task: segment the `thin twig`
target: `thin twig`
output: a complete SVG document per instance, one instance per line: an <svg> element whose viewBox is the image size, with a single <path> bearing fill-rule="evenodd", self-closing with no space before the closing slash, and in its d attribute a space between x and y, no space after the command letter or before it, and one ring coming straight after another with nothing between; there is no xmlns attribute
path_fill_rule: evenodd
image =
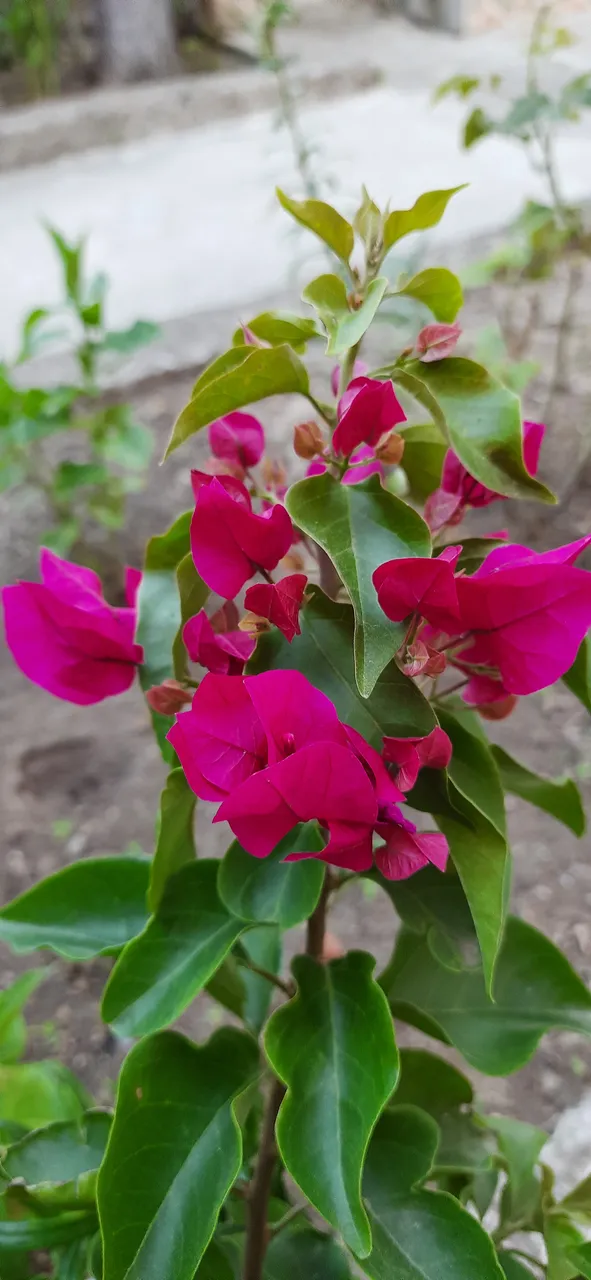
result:
<svg viewBox="0 0 591 1280"><path fill-rule="evenodd" d="M285 1087L278 1079L274 1079L266 1102L259 1150L249 1198L247 1235L246 1241L243 1280L262 1280L263 1266L269 1240L268 1207L276 1158L275 1127L277 1117L285 1092Z"/></svg>
<svg viewBox="0 0 591 1280"><path fill-rule="evenodd" d="M289 1224L302 1213L305 1212L308 1206L305 1202L301 1204L292 1206L278 1221L271 1226L270 1231L273 1237L283 1231L285 1227Z"/></svg>
<svg viewBox="0 0 591 1280"><path fill-rule="evenodd" d="M295 985L284 980L279 976L274 974L270 971L263 967L258 965L251 960L242 957L238 957L238 963L264 979L279 989L290 998L295 994Z"/></svg>

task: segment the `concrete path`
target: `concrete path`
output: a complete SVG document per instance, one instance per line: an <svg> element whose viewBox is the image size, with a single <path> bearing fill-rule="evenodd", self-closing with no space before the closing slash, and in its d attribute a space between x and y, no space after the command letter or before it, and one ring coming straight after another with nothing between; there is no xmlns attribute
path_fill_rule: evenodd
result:
<svg viewBox="0 0 591 1280"><path fill-rule="evenodd" d="M299 236L272 198L275 183L299 193L287 141L268 110L186 131L65 157L46 165L10 171L0 176L0 354L13 351L19 319L31 308L58 299L57 269L41 223L49 221L68 236L89 235L89 264L111 276L110 322L119 327L141 316L167 322L226 308L246 319L260 299L283 295L314 268L312 241ZM304 109L302 125L333 185L335 198L344 210L352 209L362 181L377 200L407 207L424 190L469 182L470 188L455 198L441 227L431 234L434 252L438 242L459 242L500 227L514 215L525 197L543 194L520 149L507 141L489 141L466 154L458 146L458 130L466 110L450 99L434 110L429 101L434 83L459 69L507 71L509 81L516 78L521 56L518 39L505 33L459 41L393 19L340 31L337 43L332 28L293 33L292 50L327 61L368 58L380 66L386 79L377 89ZM559 153L565 191L573 199L591 197L591 127L572 127L560 142ZM580 18L584 43L566 51L571 73L591 63L591 20Z"/></svg>

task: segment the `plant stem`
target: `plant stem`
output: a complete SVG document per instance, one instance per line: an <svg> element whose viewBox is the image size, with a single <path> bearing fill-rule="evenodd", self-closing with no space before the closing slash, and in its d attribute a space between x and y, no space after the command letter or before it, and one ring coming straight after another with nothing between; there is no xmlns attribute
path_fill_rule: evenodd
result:
<svg viewBox="0 0 591 1280"><path fill-rule="evenodd" d="M238 962L251 971L275 986L291 999L295 990L294 986L265 968L249 960L239 957Z"/></svg>
<svg viewBox="0 0 591 1280"><path fill-rule="evenodd" d="M444 698L449 696L467 685L469 682L470 677L466 677L450 686L439 693L438 698L439 701Z"/></svg>
<svg viewBox="0 0 591 1280"><path fill-rule="evenodd" d="M285 1087L279 1080L274 1079L266 1102L259 1150L248 1202L248 1221L246 1241L243 1280L262 1280L264 1260L269 1242L268 1213L268 1205L276 1157L275 1126L279 1109L285 1093Z"/></svg>
<svg viewBox="0 0 591 1280"><path fill-rule="evenodd" d="M582 266L579 258L572 258L569 264L568 277L558 329L555 348L554 367L544 411L544 420L548 421L557 393L568 385L568 346L572 325L574 308L583 278Z"/></svg>
<svg viewBox="0 0 591 1280"><path fill-rule="evenodd" d="M338 396L341 397L347 389L352 378L356 359L361 345L359 342L347 351L343 360L340 371Z"/></svg>
<svg viewBox="0 0 591 1280"><path fill-rule="evenodd" d="M323 957L328 900L333 887L332 877L327 867L320 897L315 910L308 920L307 931L306 954L319 960Z"/></svg>
<svg viewBox="0 0 591 1280"><path fill-rule="evenodd" d="M307 1204L293 1205L283 1216L278 1222L274 1223L271 1229L271 1235L274 1236L278 1234L297 1217L306 1210Z"/></svg>

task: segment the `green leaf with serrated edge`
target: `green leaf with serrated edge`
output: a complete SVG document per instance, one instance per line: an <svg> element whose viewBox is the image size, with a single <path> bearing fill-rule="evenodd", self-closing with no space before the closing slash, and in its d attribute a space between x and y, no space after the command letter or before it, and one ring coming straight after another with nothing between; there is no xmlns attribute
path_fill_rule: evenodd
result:
<svg viewBox="0 0 591 1280"><path fill-rule="evenodd" d="M278 974L281 967L282 955L281 933L277 925L261 925L250 930L243 935L241 945L248 959L271 974ZM240 971L245 991L245 997L242 1016L247 1025L258 1034L267 1018L274 991L273 984L266 978L243 966Z"/></svg>
<svg viewBox="0 0 591 1280"><path fill-rule="evenodd" d="M513 1254L503 1250L498 1252L498 1258L506 1280L531 1280L536 1273L528 1268L522 1261Z"/></svg>
<svg viewBox="0 0 591 1280"><path fill-rule="evenodd" d="M98 1182L98 1204L104 1248L104 1280L191 1280L212 1236L221 1207L239 1171L242 1157L241 1133L234 1112L234 1103L259 1073L259 1053L253 1038L242 1032L225 1027L200 1048L170 1031L142 1040L127 1057L120 1076L114 1122Z"/></svg>
<svg viewBox="0 0 591 1280"><path fill-rule="evenodd" d="M172 646L172 662L175 679L182 681L189 675L188 656L182 635L185 624L203 608L211 592L197 572L191 554L187 553L176 567L177 590L180 602L180 624Z"/></svg>
<svg viewBox="0 0 591 1280"><path fill-rule="evenodd" d="M13 1222L0 1221L0 1259L13 1253L51 1250L74 1240L90 1237L96 1232L97 1226L96 1212L70 1212L54 1217L37 1219L31 1218Z"/></svg>
<svg viewBox="0 0 591 1280"><path fill-rule="evenodd" d="M105 1022L113 1024L120 1034L134 1036L146 1035L175 1021L212 976L245 927L245 922L231 915L220 900L217 890L218 860L188 863L167 882L157 911L141 934L124 949L110 976L103 996L102 1015Z"/></svg>
<svg viewBox="0 0 591 1280"><path fill-rule="evenodd" d="M290 392L305 395L309 392L309 380L305 367L288 343L275 347L245 347L247 354L237 367L230 368L204 385L197 384L192 398L176 422L165 454L165 458L191 436L220 417L245 406L272 396ZM241 348L232 348L233 353L243 354Z"/></svg>
<svg viewBox="0 0 591 1280"><path fill-rule="evenodd" d="M439 428L433 423L397 426L397 430L404 440L404 452L401 464L409 482L411 495L422 502L440 485L444 460L448 446Z"/></svg>
<svg viewBox="0 0 591 1280"><path fill-rule="evenodd" d="M246 669L252 674L272 669L300 670L318 688L332 700L342 721L352 726L380 751L384 736L406 737L427 735L436 724L433 709L412 680L405 676L394 662L390 662L380 677L372 694L366 699L360 695L355 679L353 652L354 615L350 605L334 603L316 587L310 586L307 592L309 600L300 614L302 634L289 644L279 632L268 633L259 638L256 650Z"/></svg>
<svg viewBox="0 0 591 1280"><path fill-rule="evenodd" d="M591 644L587 636L580 647L574 663L562 678L564 683L591 714Z"/></svg>
<svg viewBox="0 0 591 1280"><path fill-rule="evenodd" d="M548 1140L548 1134L530 1124L505 1116L487 1116L482 1120L496 1135L499 1149L508 1177L501 1196L501 1223L503 1227L503 1239L514 1230L531 1223L541 1206L541 1183L536 1171L541 1152Z"/></svg>
<svg viewBox="0 0 591 1280"><path fill-rule="evenodd" d="M263 1270L263 1280L307 1280L351 1280L351 1273L348 1261L342 1249L334 1239L308 1226L295 1226L287 1231L283 1231L272 1240L266 1255Z"/></svg>
<svg viewBox="0 0 591 1280"><path fill-rule="evenodd" d="M56 1061L49 1060L37 1062L0 1066L0 1114L4 1120L22 1125L27 1129L36 1129L55 1121L78 1120L91 1104L91 1099L82 1085L66 1067Z"/></svg>
<svg viewBox="0 0 591 1280"><path fill-rule="evenodd" d="M591 1280L591 1243L587 1243L571 1250L569 1257L575 1267L577 1268L581 1275L587 1278L587 1280ZM513 1280L509 1276L507 1280Z"/></svg>
<svg viewBox="0 0 591 1280"><path fill-rule="evenodd" d="M119 950L144 928L147 920L146 899L150 869L149 858L121 856L84 859L68 866L36 884L0 910L0 938L19 954L45 947L70 960L86 959Z"/></svg>
<svg viewBox="0 0 591 1280"><path fill-rule="evenodd" d="M20 975L8 988L0 992L0 1063L12 1063L18 1061L24 1054L27 1038L27 1027L22 1012L28 1000L38 987L48 976L47 969L32 969Z"/></svg>
<svg viewBox="0 0 591 1280"><path fill-rule="evenodd" d="M393 380L411 394L429 412L468 471L485 486L507 497L536 499L553 504L555 498L543 484L528 474L523 459L522 431L519 400L516 395L490 375L484 367L468 359L456 356L429 364L412 360L402 369L392 371Z"/></svg>
<svg viewBox="0 0 591 1280"><path fill-rule="evenodd" d="M516 761L501 746L493 745L491 749L505 790L529 802L559 820L579 837L585 833L586 820L580 793L572 779L555 780L542 777Z"/></svg>
<svg viewBox="0 0 591 1280"><path fill-rule="evenodd" d="M2 1171L11 1182L19 1181L13 1189L24 1193L24 1206L36 1212L58 1212L93 1207L95 1200L95 1176L103 1157L111 1123L111 1116L105 1111L91 1111L82 1116L79 1122L53 1123L28 1135L12 1146L2 1158ZM10 1196L13 1188L9 1187L6 1194Z"/></svg>
<svg viewBox="0 0 591 1280"><path fill-rule="evenodd" d="M288 196L277 187L276 193L281 206L299 223L319 237L343 262L348 263L354 246L354 233L351 224L335 209L327 203L316 199L297 201Z"/></svg>
<svg viewBox="0 0 591 1280"><path fill-rule="evenodd" d="M395 292L397 296L411 297L420 302L431 311L436 320L447 323L453 322L463 304L463 293L461 283L457 276L446 268L428 268L415 275Z"/></svg>
<svg viewBox="0 0 591 1280"><path fill-rule="evenodd" d="M358 344L373 322L390 282L386 277L379 277L370 282L366 290L362 304L339 321L333 331L329 331L330 335L327 347L327 355L341 356L352 347Z"/></svg>
<svg viewBox="0 0 591 1280"><path fill-rule="evenodd" d="M289 854L295 852L320 852L324 846L316 822L299 825L280 842L270 856L264 859L257 859L248 854L237 841L232 844L220 864L218 888L221 899L229 911L243 919L261 923L277 923L284 929L291 928L305 920L312 914L319 898L324 876L324 864L312 858L294 862L282 861Z"/></svg>
<svg viewBox="0 0 591 1280"><path fill-rule="evenodd" d="M295 958L292 968L298 985L298 996L275 1012L267 1026L264 1045L273 1069L287 1086L288 1092L280 1110L276 1130L280 1152L287 1169L312 1204L341 1234L352 1250L364 1258L371 1248L371 1234L360 1196L361 1173L368 1142L379 1113L396 1085L398 1058L389 1009L372 975L375 960L363 952L351 952L345 957L323 966L306 955Z"/></svg>
<svg viewBox="0 0 591 1280"><path fill-rule="evenodd" d="M544 936L523 921L509 916L497 965L494 986L494 1002L487 997L482 971L475 969L453 972L436 962L425 939L404 930L399 935L392 963L380 980L396 1015L442 1041L454 1044L471 1065L489 1075L507 1075L521 1067L532 1057L543 1034L554 1027L591 1034L591 994L560 951Z"/></svg>
<svg viewBox="0 0 591 1280"><path fill-rule="evenodd" d="M373 1247L369 1256L363 1259L363 1271L372 1280L441 1280L444 1275L457 1280L502 1280L503 1276L490 1238L475 1219L461 1207L457 1200L444 1193L424 1190L418 1185L429 1176L439 1141L438 1126L430 1116L413 1106L390 1109L379 1122L369 1148L363 1184L363 1194L372 1229Z"/></svg>
<svg viewBox="0 0 591 1280"><path fill-rule="evenodd" d="M195 860L196 854L194 835L194 817L197 800L190 788L181 768L175 768L170 773L161 796L156 825L156 845L153 859L150 866L150 876L147 900L150 911L155 912L159 906L167 881L184 865Z"/></svg>
<svg viewBox="0 0 591 1280"><path fill-rule="evenodd" d="M304 350L307 342L324 336L314 319L284 311L269 311L260 314L247 322L245 327L261 340L274 346L287 343L297 350ZM242 347L246 341L243 327L235 329L232 340L234 346Z"/></svg>
<svg viewBox="0 0 591 1280"><path fill-rule="evenodd" d="M147 544L144 569L138 597L138 622L135 639L144 647L144 662L139 670L141 688L145 691L174 676L172 652L174 642L181 624L181 610L176 575L177 567L190 550L190 526L192 511L182 513L164 534L152 537ZM151 712L153 727L163 757L169 764L175 760L175 753L165 738L175 718Z"/></svg>
<svg viewBox="0 0 591 1280"><path fill-rule="evenodd" d="M355 634L354 647L357 684L363 697L369 697L377 681L404 638L405 625L390 623L380 607L372 579L373 572L387 560L431 554L431 539L427 525L412 508L383 488L377 476L357 485L344 485L326 474L301 480L288 490L286 506L295 523L324 549L334 564L350 595L355 613Z"/></svg>
<svg viewBox="0 0 591 1280"><path fill-rule="evenodd" d="M428 192L421 195L410 209L390 212L386 219L384 233L384 243L385 247L388 251L396 242L410 233L429 229L438 224L442 217L452 196L465 188L467 184L463 184L451 189Z"/></svg>

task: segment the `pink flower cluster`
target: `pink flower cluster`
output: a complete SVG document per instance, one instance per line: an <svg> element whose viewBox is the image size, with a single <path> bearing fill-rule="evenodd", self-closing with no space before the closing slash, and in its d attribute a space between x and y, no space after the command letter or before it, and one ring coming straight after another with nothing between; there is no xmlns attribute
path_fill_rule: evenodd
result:
<svg viewBox="0 0 591 1280"><path fill-rule="evenodd" d="M462 520L467 508L482 508L495 502L504 500L504 496L484 486L470 474L453 451L449 450L445 457L440 487L431 494L425 506L425 518L433 533L437 534L446 525L457 525ZM526 469L531 476L535 476L538 470L540 453L546 429L544 425L530 421L523 421L523 458Z"/></svg>
<svg viewBox="0 0 591 1280"><path fill-rule="evenodd" d="M384 464L376 452L396 427L407 419L390 380L384 381L356 375L338 402L337 413L337 423L332 442L335 453L348 459L350 464L341 481L345 484L359 483L374 474L384 475ZM305 475L310 476L321 474L327 470L326 462L319 459L310 463ZM358 361L355 372L359 369L365 372L365 366Z"/></svg>
<svg viewBox="0 0 591 1280"><path fill-rule="evenodd" d="M397 781L391 776L381 755L355 730L341 723L332 702L297 671L280 670L246 678L208 674L195 693L191 710L178 716L169 736L192 790L202 799L220 803L214 822L227 821L238 840L251 855L264 859L298 823L317 820L328 835L328 844L322 853L299 853L291 858L318 857L335 866L359 872L370 870L374 860L374 833L384 842L375 850L376 867L389 879L404 879L430 863L444 871L448 855L447 841L439 832L420 833L398 808L423 764L445 768L451 756L451 744L439 728L426 739L385 739L386 759L394 761L398 771Z"/></svg>

